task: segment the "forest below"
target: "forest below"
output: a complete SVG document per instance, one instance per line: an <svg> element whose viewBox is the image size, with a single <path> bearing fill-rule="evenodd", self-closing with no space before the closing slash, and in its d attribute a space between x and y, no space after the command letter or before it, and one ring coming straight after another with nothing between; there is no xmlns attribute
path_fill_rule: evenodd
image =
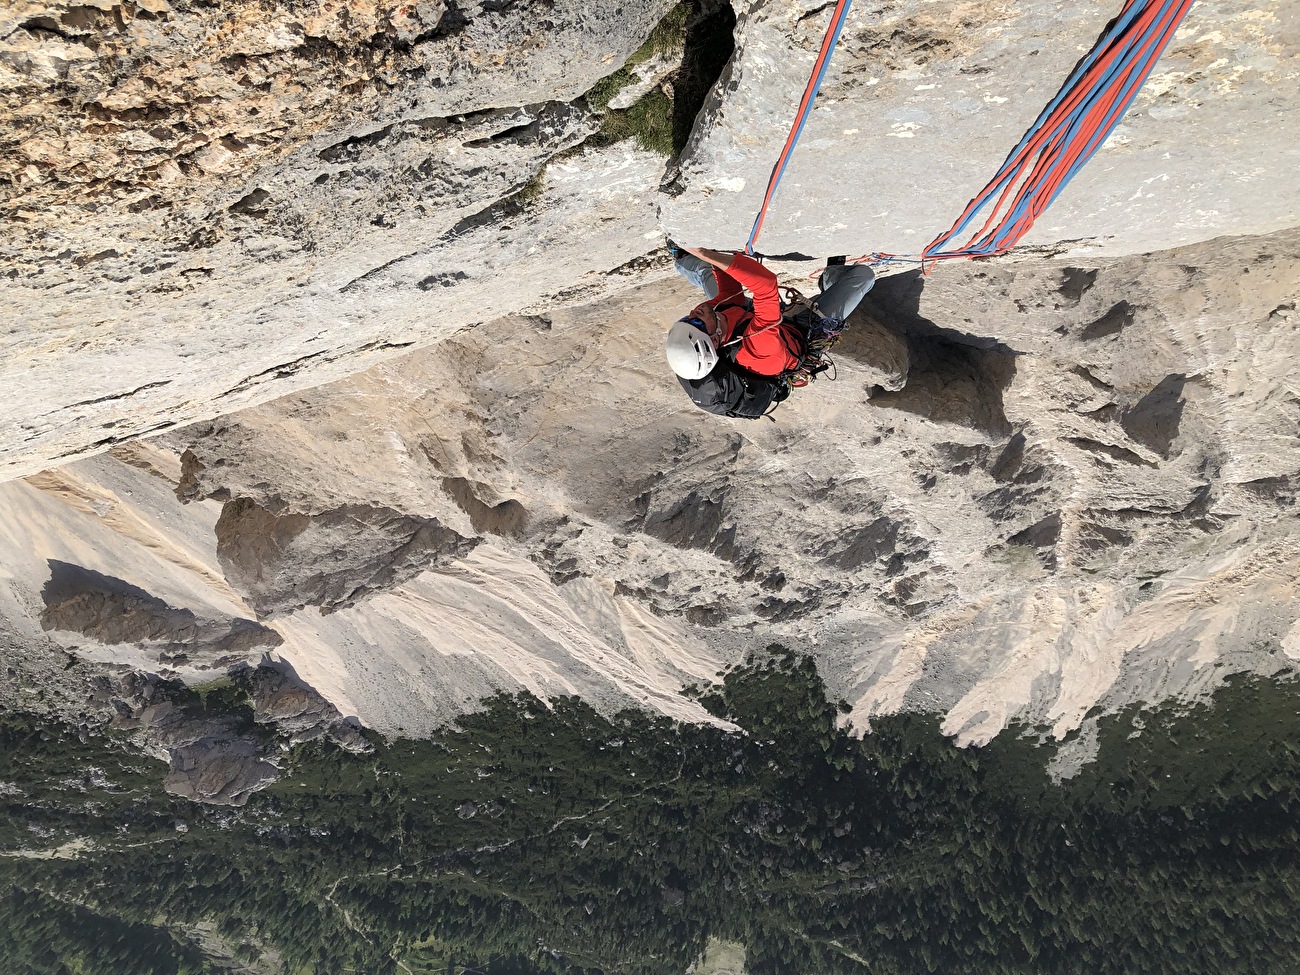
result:
<svg viewBox="0 0 1300 975"><path fill-rule="evenodd" d="M1044 770L1055 749L1032 729L1011 729L983 749L959 749L940 734L936 717L916 714L879 718L863 739L844 732L813 663L775 648L696 692L709 710L742 730L682 724L635 711L605 718L579 701L500 696L430 740L389 740L362 757L312 742L285 757L286 777L241 809L205 807L169 797L160 788L165 768L110 737L79 741L75 732L13 711L0 717L4 767L0 827L0 950L15 973L204 973L231 970L295 973L594 972L652 975L685 972L713 937L742 943L749 973L1256 973L1300 970L1300 758L1300 712L1295 685L1247 678L1228 683L1210 703L1102 717L1098 759L1073 778L1054 785ZM205 707L244 713L237 687L208 693Z"/></svg>

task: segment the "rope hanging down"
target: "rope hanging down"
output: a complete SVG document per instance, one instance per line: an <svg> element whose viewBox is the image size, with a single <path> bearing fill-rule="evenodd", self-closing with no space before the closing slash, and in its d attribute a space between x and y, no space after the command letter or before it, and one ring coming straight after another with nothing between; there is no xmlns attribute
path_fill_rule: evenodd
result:
<svg viewBox="0 0 1300 975"><path fill-rule="evenodd" d="M746 253L752 255L768 208L809 115L843 28L852 0L838 0L816 61L784 147L771 173L764 198L746 245Z"/></svg>
<svg viewBox="0 0 1300 975"><path fill-rule="evenodd" d="M1017 244L1119 123L1192 5L1193 0L1126 0L1125 6L1007 158L997 174L971 202L950 229L933 240L920 255L922 265L944 259L990 257L1005 253ZM826 42L787 145L773 177L748 246L751 250L782 172L802 128L843 25L843 13L837 8ZM946 251L994 198L996 202L981 229L963 245ZM873 253L857 258L857 262L918 260L897 255Z"/></svg>

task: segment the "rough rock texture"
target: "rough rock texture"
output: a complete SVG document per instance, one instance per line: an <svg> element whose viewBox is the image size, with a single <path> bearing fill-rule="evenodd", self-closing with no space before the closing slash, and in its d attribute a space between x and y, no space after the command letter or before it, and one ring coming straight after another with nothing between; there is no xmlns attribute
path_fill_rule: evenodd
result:
<svg viewBox="0 0 1300 975"><path fill-rule="evenodd" d="M653 199L663 160L623 147L546 162L580 143L596 127L579 96L624 61L668 7L668 2L615 6L574 1L338 4L329 0L264 7L181 2L69 4L23 1L0 12L0 110L6 121L0 176L2 293L9 327L0 339L0 476L11 477L148 432L207 417L348 374L382 357L572 291L603 286L605 276L658 246Z"/></svg>
<svg viewBox="0 0 1300 975"><path fill-rule="evenodd" d="M272 783L278 775L277 765L266 758L267 748L238 715L209 712L201 706L177 700L171 689L146 676L131 674L120 681L112 701L119 714L112 724L115 730L133 732L140 743L149 751L169 760L169 770L163 788L175 795L219 805L243 805L254 792Z"/></svg>
<svg viewBox="0 0 1300 975"><path fill-rule="evenodd" d="M262 7L172 2L77 4L23 0L0 14L0 109L7 123L0 163L1 252L7 272L0 285L10 327L0 341L0 477L9 477L346 376L389 356L507 314L535 312L625 286L661 241L656 212L683 239L734 247L744 239L824 22L825 10L807 0L739 2L738 51L664 196L662 159L623 147L568 155L596 126L581 94L620 66L670 4L590 5L581 0L341 4L328 0ZM826 87L769 222L764 250L815 253L915 250L957 215L1114 12L1103 4L941 2L856 5ZM1201 0L1124 126L1050 211L1031 240L1057 249L1125 254L1233 233L1270 231L1297 222L1295 89L1299 15L1289 4L1261 9L1240 0Z"/></svg>
<svg viewBox="0 0 1300 975"><path fill-rule="evenodd" d="M1004 260L883 279L836 352L839 380L796 393L771 424L724 421L694 412L664 369L662 328L698 299L666 270L656 207L675 236L732 247L743 239L826 14L812 2L757 0L741 5L737 55L667 188L663 159L623 146L577 149L597 124L581 93L621 64L664 10L556 2L334 5L42 4L25 1L0 15L0 94L9 125L0 171L7 329L0 341L0 477L0 531L0 639L77 679L15 667L19 699L44 697L91 728L111 708L170 755L177 791L234 802L273 776L254 719L278 717L289 737L356 734L342 715L386 732L421 733L501 690L580 695L608 712L634 703L682 719L709 720L682 687L711 678L748 648L775 640L815 652L858 729L899 708L937 709L960 742L983 743L1013 719L1044 723L1087 746L1092 710L1205 692L1232 671L1278 672L1300 661L1296 519L1300 265L1296 162L1297 9L1201 0L1124 127L1037 227L1034 247ZM764 249L826 253L919 248L980 186L1114 11L1090 4L860 3L770 222ZM197 684L212 677L203 660L159 659L156 643L258 616L273 617L276 674L254 680L249 726L202 720L97 684L132 668ZM42 597L55 563L114 585ZM112 455L41 470L118 444ZM167 430L154 446L122 442Z"/></svg>
<svg viewBox="0 0 1300 975"><path fill-rule="evenodd" d="M63 562L51 561L51 577L41 593L46 605L40 620L45 630L77 632L102 644L136 644L156 650L160 664L204 666L223 670L265 648L274 648L283 642L279 634L250 619L201 620L188 610L176 608L121 580Z"/></svg>
<svg viewBox="0 0 1300 975"><path fill-rule="evenodd" d="M508 158L562 134L575 110L565 106L622 63L668 7L666 2L620 7L561 2L296 2L267 7L159 0L143 5L104 0L91 5L20 0L0 16L0 82L9 129L3 170L6 211L24 231L9 243L29 274L88 282L113 278L115 268L175 283L167 268L143 269L125 253L80 254L87 229L112 238L126 251L146 246L163 258L258 236L270 247L273 229L287 232L281 248L313 252L345 233L398 219L495 201L520 176ZM365 181L392 176L388 194L359 199ZM400 180L410 165L422 165L421 180ZM311 185L323 187L304 199L287 191ZM255 235L240 227L247 220L267 222ZM321 207L326 200L343 204L342 213Z"/></svg>
<svg viewBox="0 0 1300 975"><path fill-rule="evenodd" d="M200 725L187 716L178 721L174 732L168 735L170 767L163 784L166 791L184 798L216 805L243 805L251 795L275 781L278 776L278 767L262 759L254 742L231 735L226 728Z"/></svg>
<svg viewBox="0 0 1300 975"><path fill-rule="evenodd" d="M884 279L873 294L873 315L889 342L860 314L837 352L840 379L796 393L771 424L716 420L694 410L663 372L660 328L695 299L682 283L644 286L617 299L540 317L506 319L364 375L172 435L173 453L143 446L2 486L7 640L49 641L39 624L51 559L114 577L205 620L253 615L216 554L223 503L266 512L397 511L409 526L434 521L478 546L323 617L315 604L275 619L279 655L343 714L388 732L420 733L501 690L580 694L608 711L634 703L681 718L706 718L679 690L711 676L750 647L776 640L816 653L858 727L900 707L942 710L959 741L983 742L1014 717L1086 734L1091 710L1206 692L1232 671L1278 672L1300 661L1295 584L1300 405L1294 386L1300 231L1079 265L1037 260L942 268L933 276ZM353 555L355 534L326 532L304 561L280 566L300 579ZM158 665L75 634L77 661ZM891 356L907 370L901 389L881 390L879 362ZM324 606L330 590L306 588Z"/></svg>
<svg viewBox="0 0 1300 975"><path fill-rule="evenodd" d="M204 801L239 804L278 775L274 755L281 745L324 735L341 747L359 751L369 747L355 726L281 660L267 656L282 646L283 634L250 618L253 613L223 579L216 553L215 527L221 506L207 501L181 507L173 496L181 468L175 457L139 445L0 489L0 646L8 665L0 686L0 708L45 714L73 724L84 737L112 729L130 731L145 750L170 763L168 790ZM177 691L181 682L211 686L231 673L253 706L245 716L204 708Z"/></svg>
<svg viewBox="0 0 1300 975"><path fill-rule="evenodd" d="M217 553L227 578L262 617L287 614L311 604L326 613L353 604L375 592L390 589L441 562L452 562L468 554L477 544L431 519L412 518L386 508L367 505L350 505L313 514L290 512L275 514L248 498L227 502L216 525Z"/></svg>
<svg viewBox="0 0 1300 975"><path fill-rule="evenodd" d="M873 715L916 706L947 711L946 729L964 742L984 742L1016 716L1071 733L1092 708L1204 692L1232 670L1277 671L1300 657L1294 587L1300 408L1292 377L1300 350L1291 323L1300 285L1300 233L1294 231L1076 266L1041 260L942 268L930 278L886 278L872 295L874 315L907 350L905 386L881 390L879 334L861 315L838 350L839 381L798 392L771 423L717 422L693 410L663 373L658 325L694 300L684 285L652 285L610 302L536 320L509 319L340 384L290 398L172 438L202 463L201 490L319 509L369 501L491 538L459 566L422 576L358 608L314 645L330 644L328 679L345 688L366 723L412 725L414 704L455 673L447 655L472 650L487 674L496 669L503 624L483 618L484 598L518 582L510 557L527 559L591 628L602 612L624 622L638 609L657 620L660 654L674 646L727 658L774 639L818 653L864 729ZM310 681L315 664L292 645L284 651ZM538 598L519 588L506 601L518 609ZM505 526L483 514L515 511Z"/></svg>
<svg viewBox="0 0 1300 975"><path fill-rule="evenodd" d="M247 691L253 703L255 720L261 724L273 726L293 744L327 735L335 744L353 753L366 753L373 748L353 724L344 719L338 710L315 690L303 682L288 665L264 665L239 671L236 675L237 684Z"/></svg>
<svg viewBox="0 0 1300 975"><path fill-rule="evenodd" d="M684 684L710 679L725 662L717 652L651 615L645 608L582 582L558 591L546 573L523 556L506 552L488 535L469 554L325 616L314 605L266 623L285 641L272 652L276 668L292 670L339 713L388 732L417 732L445 722L498 691L526 688L542 698L575 693L611 712L637 704L688 720L710 720L703 708L679 695ZM91 729L115 718L109 699L89 685L135 670L193 684L211 683L215 674L201 659L160 661L155 647L103 643L80 634L41 627L51 560L121 580L171 607L182 607L201 619L253 618L255 611L226 579L217 552L217 526L224 504L200 497L228 473L216 451L204 451L209 468L152 446L134 445L0 488L0 640L15 662L0 705L46 710ZM440 477L433 486L422 482L407 515L413 525L436 519L467 539L495 531L508 540L522 522L515 506L482 483ZM385 505L386 468L350 471L358 497L371 490L377 501L355 507L369 511ZM282 495L251 484L241 494L282 510L302 496L295 483ZM351 436L370 437L361 425L317 447L323 471ZM358 417L372 427L385 452L399 441L383 432L385 419ZM356 731L331 718L331 737L343 745ZM398 479L390 499L411 499L408 480ZM286 733L293 734L297 720L289 697ZM328 533L322 536L351 547L355 537ZM303 580L322 566L298 564ZM359 658L370 680L353 680ZM190 504L178 504L174 493L182 486ZM429 416L409 415L426 432ZM346 507L340 505L299 506L308 511ZM280 714L280 705L266 704L268 714Z"/></svg>
<svg viewBox="0 0 1300 975"><path fill-rule="evenodd" d="M265 662L255 667L242 666L233 671L234 684L244 692L252 706L251 718L236 711L213 710L207 705L176 697L175 688L159 684L154 678L138 674L126 674L113 689L112 703L118 714L110 724L116 730L133 732L145 749L168 759L170 768L163 787L172 794L213 804L243 805L251 794L274 782L280 773L276 750L299 742L325 737L348 752L365 753L373 748L352 721L347 720L315 690L305 685L288 665Z"/></svg>
<svg viewBox="0 0 1300 975"><path fill-rule="evenodd" d="M765 225L760 249L768 253L915 253L954 221L994 172L1121 6L1111 2L1060 3L1053 0L981 3L964 0L867 0L853 5L829 74ZM1300 119L1294 109L1300 66L1300 10L1293 4L1262 4L1246 0L1198 0L1122 124L1024 241L1078 254L1131 254L1234 234L1270 232L1300 223L1300 184L1291 176L1300 162ZM829 19L828 5L812 0L738 0L737 54L700 120L681 173L685 191L664 208L664 222L673 237L732 247L746 239Z"/></svg>

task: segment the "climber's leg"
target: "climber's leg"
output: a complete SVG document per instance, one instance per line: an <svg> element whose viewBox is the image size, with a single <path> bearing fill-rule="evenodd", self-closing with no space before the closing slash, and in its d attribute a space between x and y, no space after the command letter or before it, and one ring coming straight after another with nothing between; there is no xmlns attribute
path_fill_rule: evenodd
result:
<svg viewBox="0 0 1300 975"><path fill-rule="evenodd" d="M674 266L678 273L689 282L702 290L707 300L711 300L717 297L719 293L719 288L712 265L691 254L682 252L675 259Z"/></svg>
<svg viewBox="0 0 1300 975"><path fill-rule="evenodd" d="M821 277L822 293L813 300L822 317L842 322L846 320L875 283L875 274L872 268L866 265L841 265L827 266Z"/></svg>

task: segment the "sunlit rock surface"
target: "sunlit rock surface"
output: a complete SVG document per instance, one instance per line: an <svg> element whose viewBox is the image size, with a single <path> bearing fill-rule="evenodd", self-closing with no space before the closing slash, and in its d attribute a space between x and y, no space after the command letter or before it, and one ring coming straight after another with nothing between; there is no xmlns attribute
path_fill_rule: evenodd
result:
<svg viewBox="0 0 1300 975"><path fill-rule="evenodd" d="M1291 668L1295 651L1297 408L1292 383L1300 238L1293 232L1075 266L1037 260L882 280L869 310L908 349L906 384L894 392L879 387L874 328L852 329L837 351L838 379L797 392L771 422L715 421L695 411L662 371L659 329L694 300L685 284L652 285L544 318L506 318L352 379L170 435L159 444L2 487L12 526L13 603L39 614L51 560L114 576L203 618L259 618L284 641L273 650L343 712L384 731L425 732L499 689L581 695L607 710L634 704L695 721L706 717L680 691L773 640L814 654L861 731L877 715L918 708L946 713L945 731L966 743L984 742L1013 720L1048 725L1059 737L1083 726L1092 709L1208 693L1227 673ZM52 633L90 659L134 659ZM281 527L259 534L232 530L255 513ZM430 530L453 545L411 544Z"/></svg>
<svg viewBox="0 0 1300 975"><path fill-rule="evenodd" d="M1300 237L1292 232L1071 267L1049 261L943 268L931 278L897 277L881 281L871 308L911 349L905 387L891 393L875 385L871 328L842 342L838 380L797 392L770 423L707 420L661 374L658 328L693 300L685 286L653 286L545 321L509 319L349 381L171 437L202 462L197 491L310 511L368 500L442 522L533 563L571 603L587 590L657 615L673 642L734 656L744 647L773 640L816 652L855 708L850 720L865 730L872 715L917 707L948 711L946 730L967 742L984 742L1013 718L1049 724L1059 736L1076 729L1093 706L1205 692L1229 670L1284 667L1295 620L1297 411L1290 375L1300 349L1290 324L1300 279ZM499 592L491 570L471 555L459 575ZM453 618L447 607L424 617L426 629Z"/></svg>
<svg viewBox="0 0 1300 975"><path fill-rule="evenodd" d="M769 423L712 420L690 408L663 364L662 330L698 298L670 274L661 229L692 241L739 244L827 12L780 0L741 6L737 53L676 165L627 143L582 147L599 122L582 94L636 50L667 5L622 13L567 3L287 8L276 13L158 3L130 8L23 4L0 18L1 89L12 124L4 188L7 322L0 373L3 639L30 655L7 695L66 713L81 692L75 667L133 669L197 685L271 655L346 717L388 733L424 734L499 690L582 696L607 714L632 704L691 721L712 720L685 692L770 641L815 653L856 730L897 710L937 710L958 742L983 743L1015 720L1086 733L1092 709L1204 693L1236 669L1272 673L1300 659L1295 603L1296 319L1300 257L1290 156L1294 150L1295 11L1199 2L1126 124L1039 226L1032 247L999 261L883 277L836 352L839 379L798 392ZM1004 8L946 3L886 10L859 5L769 227L766 249L821 253L909 247L950 221L1101 29L1106 10L1037 3ZM270 708L292 736L296 709Z"/></svg>
<svg viewBox="0 0 1300 975"><path fill-rule="evenodd" d="M851 9L831 67L765 224L759 249L767 253L858 254L878 251L913 255L948 228L994 173L1121 6L1117 3L997 2L859 0ZM1295 225L1300 214L1300 184L1291 176L1300 160L1300 119L1295 111L1300 62L1300 10L1293 4L1262 4L1247 0L1203 0L1195 4L1122 124L1025 238L1025 244L1073 254L1131 254L1234 234L1263 233ZM683 168L684 192L663 209L671 233L722 247L746 240L826 28L829 6L809 0L739 0L738 53L703 113Z"/></svg>
<svg viewBox="0 0 1300 975"><path fill-rule="evenodd" d="M1201 0L1127 122L1020 250L1006 259L882 277L834 353L837 368L760 423L709 418L689 405L663 363L663 329L699 298L669 270L661 236L733 247L742 241L829 9L810 0L739 1L738 51L684 154L675 161L592 135L603 122L583 93L626 60L667 8L522 0L380 4L20 3L0 12L0 252L6 324L0 340L0 745L0 852L7 959L85 968L123 958L250 971L441 971L499 962L651 973L1063 970L1293 971L1296 948L1285 918L1295 888L1295 677L1300 658L1296 305L1300 292L1295 166L1296 10ZM1114 12L1099 5L859 2L762 247L813 254L916 249L958 212ZM658 54L636 63L618 105L646 90L664 100L682 77ZM807 262L775 265L810 292Z"/></svg>
<svg viewBox="0 0 1300 975"><path fill-rule="evenodd" d="M670 5L667 1L616 7L578 3L303 3L264 8L188 3L74 5L24 1L0 14L0 113L6 120L0 175L0 255L7 328L0 340L0 477L31 473L50 463L349 374L387 355L568 293L602 287L606 275L658 246L654 198L663 160L627 147L545 163L580 144L597 126L580 95L624 62Z"/></svg>

